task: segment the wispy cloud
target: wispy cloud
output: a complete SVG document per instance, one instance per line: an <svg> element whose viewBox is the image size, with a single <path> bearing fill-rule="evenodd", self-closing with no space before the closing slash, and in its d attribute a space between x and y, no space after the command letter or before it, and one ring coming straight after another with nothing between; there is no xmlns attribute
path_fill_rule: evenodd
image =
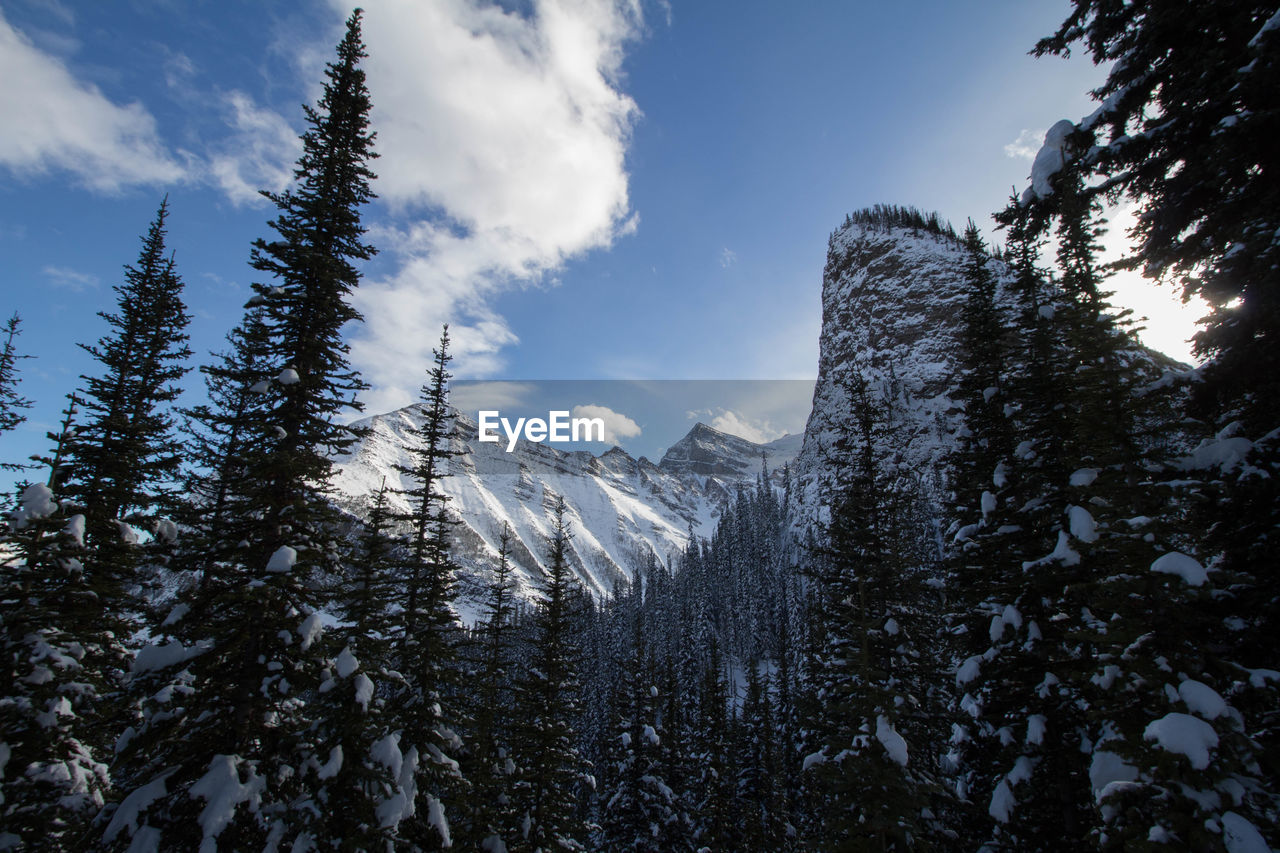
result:
<svg viewBox="0 0 1280 853"><path fill-rule="evenodd" d="M223 96L222 105L231 133L215 147L208 164L211 181L223 191L232 202L238 205L266 203L259 190L279 192L288 185L292 177L294 163L301 152L301 144L297 133L281 115L269 109L259 107L249 95L239 91L231 91Z"/></svg>
<svg viewBox="0 0 1280 853"><path fill-rule="evenodd" d="M50 285L56 288L68 290L75 292L81 292L99 287L99 280L96 276L68 268L49 265L44 267L42 271L47 278Z"/></svg>
<svg viewBox="0 0 1280 853"><path fill-rule="evenodd" d="M30 39L10 26L0 10L0 78L8 82L0 90L0 114L6 118L0 125L0 164L20 176L39 175L55 169L74 174L82 184L97 191L114 192L127 185L168 183L182 179L186 172L160 142L153 117L140 103L114 104L94 86L76 80L63 61L37 48Z"/></svg>
<svg viewBox="0 0 1280 853"><path fill-rule="evenodd" d="M397 265L392 273L362 286L356 297L367 322L353 344L352 357L375 387L366 400L374 412L409 402L441 323L449 321L460 375L489 376L503 366L502 350L518 340L492 303L502 291L540 280L574 256L608 244L637 225L630 207L625 154L638 108L618 84L625 47L641 30L639 7L627 3L536 0L526 15L476 0L444 0L427 4L405 0L381 0L366 4L364 32L370 55L366 61L378 136L377 191L390 208L393 224L374 237Z"/></svg>
<svg viewBox="0 0 1280 853"><path fill-rule="evenodd" d="M1042 146L1046 132L1045 129L1032 130L1028 129L1022 129L1014 141L1004 146L1004 152L1009 158L1033 160Z"/></svg>
<svg viewBox="0 0 1280 853"><path fill-rule="evenodd" d="M720 266L726 269L734 265L737 260L737 253L727 247L722 249L720 257Z"/></svg>

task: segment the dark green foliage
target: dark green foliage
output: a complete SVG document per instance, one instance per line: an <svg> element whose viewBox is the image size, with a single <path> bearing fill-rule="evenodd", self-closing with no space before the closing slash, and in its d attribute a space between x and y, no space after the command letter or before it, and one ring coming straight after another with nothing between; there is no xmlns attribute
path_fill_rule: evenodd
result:
<svg viewBox="0 0 1280 853"><path fill-rule="evenodd" d="M896 227L906 227L945 237L958 242L959 238L950 223L943 220L937 212L923 212L914 207L885 204L877 204L871 207L860 210L846 216L845 225L858 224L873 228L886 230Z"/></svg>
<svg viewBox="0 0 1280 853"><path fill-rule="evenodd" d="M344 411L360 408L350 396L363 385L348 366L340 328L358 317L347 301L360 276L352 263L369 258L374 250L362 242L359 208L371 198L369 99L359 62L363 55L359 13L352 14L317 108L305 110L308 124L294 187L270 198L277 207L276 240L255 242L252 266L275 280L257 284L244 324L233 338L233 353L210 378L220 382L217 418L209 420L213 470L203 496L223 495L223 502L194 507L204 541L216 543L210 552L181 555L181 566L200 573L194 594L157 627L132 672L137 721L123 740L118 762L124 793L165 789L145 804L137 825L108 827L113 843L124 847L138 832L161 833L163 847L194 847L215 836L227 848L262 847L270 837L286 842L321 831L312 805L328 796L330 778L318 772L333 759L332 747L355 735L344 728L343 717L306 701L331 680L330 662L342 651L324 640L318 611L326 602L321 581L341 572L345 548L326 491L332 454L348 446L353 434L339 422ZM197 820L215 788L233 783L238 796L225 809L226 824ZM395 796L383 786L350 781L345 790L362 790L381 799ZM374 801L352 809L352 819L366 826ZM332 689L354 690L361 671ZM352 755L350 771L368 764ZM391 819L382 835L395 833Z"/></svg>
<svg viewBox="0 0 1280 853"><path fill-rule="evenodd" d="M3 330L4 342L0 352L0 433L8 432L25 422L26 418L22 411L31 407L32 401L20 395L17 390L20 380L18 365L20 360L32 357L19 354L14 340L21 331L21 319L16 312L6 322ZM14 471L26 469L27 465L8 461L0 461L0 471Z"/></svg>
<svg viewBox="0 0 1280 853"><path fill-rule="evenodd" d="M136 265L125 266L124 283L116 286L117 313L99 313L111 329L96 345L82 347L104 368L101 376L84 376L84 420L69 448L75 468L67 487L86 513L89 544L96 550L95 562L106 566L128 561L117 546L122 535L116 521L143 517L165 508L182 458L173 436L173 418L165 408L181 393L177 383L187 372L189 316L182 300L182 282L177 274L172 256L166 256L165 229L168 206L164 200L148 230Z"/></svg>
<svg viewBox="0 0 1280 853"><path fill-rule="evenodd" d="M528 702L518 741L516 763L520 772L516 806L528 828L522 832L522 842L535 849L583 849L586 835L578 801L590 768L577 750L574 723L580 712L579 650L572 633L574 614L581 607L580 590L571 576L568 561L570 535L565 517L565 505L561 497L555 505L547 557L547 574L542 599L533 616L536 641L532 663L520 682Z"/></svg>
<svg viewBox="0 0 1280 853"><path fill-rule="evenodd" d="M87 624L83 615L102 610L85 576L84 516L55 495L66 446L70 438L77 400L72 396L59 431L49 436L55 442L48 481L22 484L18 505L5 518L0 544L0 630L0 767L5 767L3 799L0 803L0 835L27 849L79 848L89 823L103 803L110 786L105 762L109 753L109 730L100 712L105 697L114 687L127 653L105 620Z"/></svg>

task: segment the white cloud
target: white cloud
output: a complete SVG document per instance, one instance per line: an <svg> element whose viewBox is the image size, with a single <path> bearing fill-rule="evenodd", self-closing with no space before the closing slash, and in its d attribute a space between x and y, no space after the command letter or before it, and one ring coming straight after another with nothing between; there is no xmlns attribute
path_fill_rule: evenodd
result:
<svg viewBox="0 0 1280 853"><path fill-rule="evenodd" d="M28 38L11 27L0 11L0 78L6 82L0 89L0 114L6 118L0 126L0 163L19 175L38 175L54 169L69 170L91 189L110 193L130 184L157 184L182 180L185 169L174 161L157 136L154 117L137 102L121 106L111 102L95 86L76 80L62 61L36 48Z"/></svg>
<svg viewBox="0 0 1280 853"><path fill-rule="evenodd" d="M604 441L618 446L624 439L635 438L641 434L641 427L632 419L605 406L595 405L576 405L572 411L572 418L599 418L604 421L605 431Z"/></svg>
<svg viewBox="0 0 1280 853"><path fill-rule="evenodd" d="M292 179L294 164L301 152L301 142L296 131L277 112L257 106L251 97L241 91L231 91L223 96L222 101L231 133L210 155L208 168L210 179L237 205L266 203L259 190L278 192L286 188Z"/></svg>
<svg viewBox="0 0 1280 853"><path fill-rule="evenodd" d="M737 256L734 251L726 247L722 249L720 261L720 266L726 269L732 266L737 260Z"/></svg>
<svg viewBox="0 0 1280 853"><path fill-rule="evenodd" d="M373 122L377 135L376 188L398 225L373 237L398 265L394 273L362 285L355 298L367 322L353 343L352 358L376 389L368 399L371 411L408 395L419 379L440 325L450 322L458 372L483 377L502 368L501 350L518 341L506 321L491 308L493 298L506 289L539 280L575 255L607 245L637 223L630 211L625 154L637 108L618 83L625 44L639 33L639 7L602 0L535 0L527 17L478 0L378 0L365 5L364 34L370 56L365 62L374 105Z"/></svg>
<svg viewBox="0 0 1280 853"><path fill-rule="evenodd" d="M786 432L772 426L768 421L761 419L752 419L732 410L718 409L708 424L713 429L743 438L758 444L763 444L784 436Z"/></svg>
<svg viewBox="0 0 1280 853"><path fill-rule="evenodd" d="M44 266L42 271L48 279L50 285L56 288L69 290L77 293L98 287L100 281L96 276L65 267L53 266Z"/></svg>
<svg viewBox="0 0 1280 853"><path fill-rule="evenodd" d="M1014 141L1004 146L1004 151L1007 157L1015 159L1022 159L1033 160L1041 148L1046 133L1044 129L1033 130L1027 129L1022 129Z"/></svg>

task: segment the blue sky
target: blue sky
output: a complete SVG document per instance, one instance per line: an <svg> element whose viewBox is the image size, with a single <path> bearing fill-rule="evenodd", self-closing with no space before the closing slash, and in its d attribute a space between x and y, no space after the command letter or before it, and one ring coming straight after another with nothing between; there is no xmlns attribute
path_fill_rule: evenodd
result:
<svg viewBox="0 0 1280 853"><path fill-rule="evenodd" d="M351 333L354 361L374 387L366 399L371 414L412 401L442 321L452 323L459 376L471 378L810 378L816 373L821 275L827 236L847 212L881 201L935 209L959 225L970 215L985 228L1014 185L1022 187L1045 127L1092 112L1086 92L1102 75L1085 60L1032 59L1025 52L1066 14L1065 3L656 2L374 0L364 5L369 79L379 140L379 199L365 215L381 255L369 265L358 299L368 322ZM237 320L251 281L247 255L271 213L254 191L282 188L297 150L302 101L312 101L350 6L334 2L71 3L66 0L2 0L0 12L0 252L5 260L4 311L22 314L23 392L37 401L27 425L4 439L6 460L40 450L64 398L94 366L75 344L93 342L106 328L95 312L115 308L112 290L165 192L171 201L170 244L187 287L194 347L203 357ZM1157 319L1155 345L1180 356L1187 316L1164 318L1139 288L1121 288L1122 299Z"/></svg>

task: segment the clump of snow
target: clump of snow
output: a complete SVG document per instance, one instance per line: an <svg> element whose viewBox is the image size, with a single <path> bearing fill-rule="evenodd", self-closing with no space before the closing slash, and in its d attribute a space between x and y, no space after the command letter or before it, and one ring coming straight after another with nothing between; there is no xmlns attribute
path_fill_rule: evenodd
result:
<svg viewBox="0 0 1280 853"><path fill-rule="evenodd" d="M276 378L276 382L282 385L293 385L300 382L300 377L297 371L292 368L284 368Z"/></svg>
<svg viewBox="0 0 1280 853"><path fill-rule="evenodd" d="M265 786L265 781L250 770L248 781L241 783L238 769L239 757L219 754L213 758L205 775L189 788L190 796L206 799L206 805L198 819L203 830L204 840L200 848L201 852L217 850L216 837L232 821L237 805L248 802L252 809Z"/></svg>
<svg viewBox="0 0 1280 853"><path fill-rule="evenodd" d="M1069 485L1075 487L1083 487L1091 485L1097 478L1099 471L1093 468L1083 468L1077 470L1070 475L1069 480Z"/></svg>
<svg viewBox="0 0 1280 853"><path fill-rule="evenodd" d="M58 507L50 488L45 483L33 483L24 489L20 499L19 508L9 515L15 530L23 530L31 521L47 517L55 512Z"/></svg>
<svg viewBox="0 0 1280 853"><path fill-rule="evenodd" d="M977 678L980 674L980 667L982 660L982 655L973 655L966 659L957 670L956 677L956 682L957 686L963 685L971 682Z"/></svg>
<svg viewBox="0 0 1280 853"><path fill-rule="evenodd" d="M1228 853L1270 853L1270 849L1265 840L1257 828L1246 818L1234 812L1223 813L1221 821L1223 833L1223 842ZM1276 15L1272 20L1280 20L1280 11Z"/></svg>
<svg viewBox="0 0 1280 853"><path fill-rule="evenodd" d="M355 701L360 704L363 710L367 711L369 702L372 698L374 690L374 684L363 672L356 676L354 683L355 691Z"/></svg>
<svg viewBox="0 0 1280 853"><path fill-rule="evenodd" d="M1105 790L1114 783L1127 783L1135 781L1138 777L1137 769L1127 763L1117 754L1103 750L1097 750L1093 754L1089 770L1090 783L1095 795L1096 800L1100 801L1105 795Z"/></svg>
<svg viewBox="0 0 1280 853"><path fill-rule="evenodd" d="M1217 469L1224 473L1230 473L1242 465L1253 448L1253 442L1246 438L1237 436L1233 437L1207 439L1201 442L1190 454L1179 462L1179 467L1183 470L1194 470Z"/></svg>
<svg viewBox="0 0 1280 853"><path fill-rule="evenodd" d="M249 388L249 393L260 394L265 394L269 392L271 384L271 380L263 380L256 383Z"/></svg>
<svg viewBox="0 0 1280 853"><path fill-rule="evenodd" d="M85 516L82 514L76 514L69 519L64 529L63 533L69 537L77 546L84 546L85 526Z"/></svg>
<svg viewBox="0 0 1280 853"><path fill-rule="evenodd" d="M1268 19L1248 43L1249 47L1257 47L1265 34L1273 30L1280 28L1280 11L1277 11Z"/></svg>
<svg viewBox="0 0 1280 853"><path fill-rule="evenodd" d="M294 548L287 546L281 546L270 557L265 571L272 573L284 573L293 568L297 561L297 553Z"/></svg>
<svg viewBox="0 0 1280 853"><path fill-rule="evenodd" d="M1043 146L1037 154L1033 163L1031 175L1031 186L1022 196L1023 205L1035 199L1050 196L1053 192L1050 179L1067 164L1067 140L1076 129L1075 124L1069 120L1064 119L1057 122L1047 131Z"/></svg>
<svg viewBox="0 0 1280 853"><path fill-rule="evenodd" d="M300 648L303 651L307 651L315 640L319 637L323 629L322 620L319 611L314 611L305 618L298 628L298 632L301 641Z"/></svg>
<svg viewBox="0 0 1280 853"><path fill-rule="evenodd" d="M1172 712L1149 724L1144 731L1144 740L1156 742L1162 749L1186 756L1194 769L1204 769L1208 767L1210 759L1210 750L1218 746L1218 735L1210 724L1196 717L1178 712Z"/></svg>
<svg viewBox="0 0 1280 853"><path fill-rule="evenodd" d="M358 661L352 653L349 647L345 647L335 660L335 668L337 673L340 678L347 678L358 669L359 665Z"/></svg>
<svg viewBox="0 0 1280 853"><path fill-rule="evenodd" d="M1207 579L1207 572L1197 560L1180 552L1169 552L1156 559L1150 566L1150 570L1154 572L1180 576L1188 585L1197 587L1203 585Z"/></svg>
<svg viewBox="0 0 1280 853"><path fill-rule="evenodd" d="M906 741L892 726L889 720L884 715L877 716L876 737L885 749L891 760L904 767L908 764L908 749Z"/></svg>
<svg viewBox="0 0 1280 853"><path fill-rule="evenodd" d="M1227 705L1224 699L1211 687L1201 682L1191 679L1186 679L1178 686L1178 693L1182 700L1192 712L1206 719L1215 719L1228 713Z"/></svg>
<svg viewBox="0 0 1280 853"><path fill-rule="evenodd" d="M1027 727L1026 743L1034 745L1038 745L1043 743L1047 722L1046 716L1039 714L1035 714L1028 718Z"/></svg>
<svg viewBox="0 0 1280 853"><path fill-rule="evenodd" d="M439 800L428 793L427 797L428 813L428 823L438 831L442 839L441 846L446 849L452 846L449 825L446 819L443 806Z"/></svg>
<svg viewBox="0 0 1280 853"><path fill-rule="evenodd" d="M992 483L997 488L1003 488L1007 482L1007 466L1003 460L997 464L992 476Z"/></svg>
<svg viewBox="0 0 1280 853"><path fill-rule="evenodd" d="M147 808L154 801L166 795L166 779L178 769L172 768L165 771L148 783L132 791L120 804L114 813L104 832L102 841L109 844L122 830L127 829L131 838L136 837L138 832L138 821L139 813Z"/></svg>
<svg viewBox="0 0 1280 853"><path fill-rule="evenodd" d="M900 626L894 618L891 617L885 622L884 629L887 634L891 636L896 636L900 630Z"/></svg>
<svg viewBox="0 0 1280 853"><path fill-rule="evenodd" d="M660 739L653 727L647 724L643 726L642 735L645 741L652 745L657 745L660 743Z"/></svg>
<svg viewBox="0 0 1280 853"><path fill-rule="evenodd" d="M198 643L189 647L178 641L167 643L149 644L139 650L133 662L132 672L136 674L165 669L195 657L210 648L207 643Z"/></svg>
<svg viewBox="0 0 1280 853"><path fill-rule="evenodd" d="M1023 562L1022 567L1023 571L1057 561L1066 566L1078 565L1081 559L1080 554L1070 547L1068 533L1060 530L1058 536L1057 544L1052 552L1039 560Z"/></svg>
<svg viewBox="0 0 1280 853"><path fill-rule="evenodd" d="M180 602L173 607L161 624L161 627L166 627L175 624L183 618L191 610L188 604Z"/></svg>
<svg viewBox="0 0 1280 853"><path fill-rule="evenodd" d="M333 747L330 751L329 757L326 763L318 769L317 776L322 780L334 777L340 771L343 761L343 752L341 744Z"/></svg>
<svg viewBox="0 0 1280 853"><path fill-rule="evenodd" d="M802 765L802 772L807 770L814 766L824 764L827 760L825 745L821 750L805 756Z"/></svg>
<svg viewBox="0 0 1280 853"><path fill-rule="evenodd" d="M983 491L981 497L980 508L984 518L994 512L997 506L997 500L995 495L988 491Z"/></svg>
<svg viewBox="0 0 1280 853"><path fill-rule="evenodd" d="M1082 507L1071 505L1068 509L1069 530L1072 536L1086 543L1095 542L1098 538L1096 522L1088 511Z"/></svg>
<svg viewBox="0 0 1280 853"><path fill-rule="evenodd" d="M991 800L988 811L989 815L1000 823L1008 823L1016 801L1011 788L1006 780L1002 779L994 791Z"/></svg>

